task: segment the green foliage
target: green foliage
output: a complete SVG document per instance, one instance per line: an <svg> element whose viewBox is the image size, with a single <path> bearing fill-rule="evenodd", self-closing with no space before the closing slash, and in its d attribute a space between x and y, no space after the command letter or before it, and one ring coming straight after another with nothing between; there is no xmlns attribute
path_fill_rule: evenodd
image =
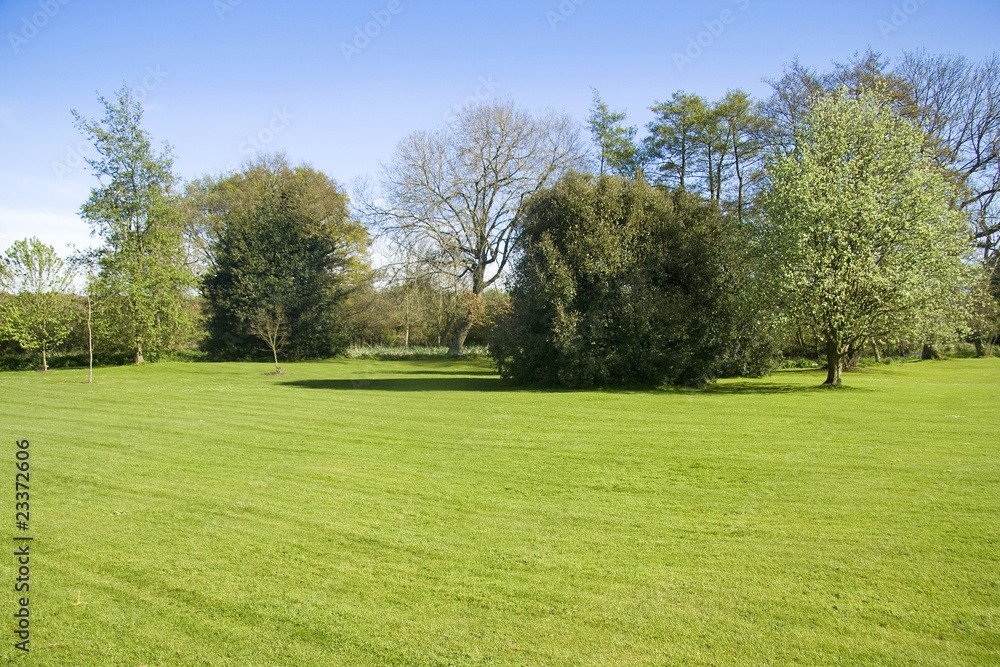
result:
<svg viewBox="0 0 1000 667"><path fill-rule="evenodd" d="M961 327L963 307L955 298L963 292L969 270L964 261L968 231L960 215L948 208L951 192L941 173L922 155L923 134L900 117L874 92L864 92L853 97L844 89L818 100L805 118L792 153L773 162L769 168L770 187L762 199L766 219L763 234L783 285L787 312L817 332L827 346L830 384L839 384L841 362L850 347L870 338L889 339L907 335L951 334Z"/></svg>
<svg viewBox="0 0 1000 667"><path fill-rule="evenodd" d="M152 149L150 137L141 126L143 111L128 87L122 87L115 102L98 97L106 110L103 120L87 120L73 110L77 127L91 139L99 156L87 160L102 186L93 190L80 212L105 244L87 257L96 274L88 285L95 302L96 322L103 336L117 348L134 350L136 363L141 363L144 354L157 354L178 348L182 340L189 339L194 323L185 304L194 287L194 278L188 267L183 242L183 217L171 189L175 183L168 146L160 155Z"/></svg>
<svg viewBox="0 0 1000 667"><path fill-rule="evenodd" d="M654 105L651 109L657 116L649 125L650 134L645 141L645 149L648 159L655 170L654 181L683 189L690 185L691 178L696 172L700 158L699 137L703 132L707 122L708 104L701 96L679 91L673 94L671 100Z"/></svg>
<svg viewBox="0 0 1000 667"><path fill-rule="evenodd" d="M413 275L397 275L390 285L381 281L361 285L349 295L345 305L344 314L351 331L352 344L358 346L374 345L407 347L412 346L437 346L454 337L457 329L466 317L471 317L471 325L467 338L470 344L485 344L483 324L477 316L478 311L469 311L469 304L475 305L489 299L494 290L486 290L479 299L464 291L456 292L455 286L432 272L421 271Z"/></svg>
<svg viewBox="0 0 1000 667"><path fill-rule="evenodd" d="M219 225L212 252L214 264L203 285L209 311L207 350L215 359L254 359L272 347L253 332L271 330L275 341L286 340L282 353L289 358L318 358L339 355L348 345L348 331L338 309L362 268L361 259L368 240L365 230L348 216L346 197L329 177L308 167L291 168L280 158L251 165L246 171L218 181L214 187L220 200Z"/></svg>
<svg viewBox="0 0 1000 667"><path fill-rule="evenodd" d="M627 177L634 177L642 165L638 148L635 142L637 128L633 126L624 126L620 124L627 118L626 112L613 112L602 100L597 90L593 90L593 103L587 125L591 133L593 141L600 153L599 175L603 175L607 171L612 174Z"/></svg>
<svg viewBox="0 0 1000 667"><path fill-rule="evenodd" d="M47 357L47 366L49 370L57 369L88 368L89 358L88 352L54 352ZM6 353L0 355L0 370L13 371L42 370L41 360L35 355L29 354ZM131 352L95 352L93 360L95 367L108 366L119 366L133 363L134 359ZM192 360L183 352L170 356L174 360ZM163 357L154 357L148 361L164 361Z"/></svg>
<svg viewBox="0 0 1000 667"><path fill-rule="evenodd" d="M725 271L724 244L720 241L721 219L716 206L681 191L672 194L639 181L604 176L597 181L582 175L571 175L530 202L520 240L522 253L512 281L510 314L500 325L490 346L502 376L518 383L567 386L684 384L700 385L717 377L733 348L735 317L732 279Z"/></svg>
<svg viewBox="0 0 1000 667"><path fill-rule="evenodd" d="M391 298L385 291L377 289L375 285L369 282L353 290L344 303L341 310L347 323L351 345L392 345L396 339L396 319Z"/></svg>
<svg viewBox="0 0 1000 667"><path fill-rule="evenodd" d="M738 220L743 220L748 198L748 189L759 171L759 159L763 149L761 138L764 122L748 94L740 89L727 91L724 98L715 102L678 90L669 101L650 107L657 117L648 126L650 133L644 141L644 161L648 163L651 180L656 183L702 193L705 197L721 202L725 210L733 212Z"/></svg>
<svg viewBox="0 0 1000 667"><path fill-rule="evenodd" d="M42 369L47 370L47 352L64 341L72 331L72 322L75 318L71 298L66 295L72 288L73 273L58 256L53 248L33 237L17 241L7 250L0 264L0 336L9 336L25 350L41 352L42 358Z"/></svg>

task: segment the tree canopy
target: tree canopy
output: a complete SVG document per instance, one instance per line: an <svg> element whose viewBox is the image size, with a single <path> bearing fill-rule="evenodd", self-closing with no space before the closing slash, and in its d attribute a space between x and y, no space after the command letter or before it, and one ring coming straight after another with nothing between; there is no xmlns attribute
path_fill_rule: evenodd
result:
<svg viewBox="0 0 1000 667"><path fill-rule="evenodd" d="M214 265L204 282L204 291L209 307L207 350L218 359L256 359L265 348L276 357L279 346L291 358L334 356L347 346L346 325L338 312L355 273L360 269L368 240L366 231L348 214L346 197L336 183L311 167L290 167L282 156L258 159L242 172L217 180L212 186L213 235L211 249Z"/></svg>
<svg viewBox="0 0 1000 667"><path fill-rule="evenodd" d="M128 87L123 87L114 101L98 98L106 110L102 120L87 120L73 110L77 126L94 144L97 156L86 160L102 185L93 189L88 200L81 208L81 216L89 222L93 233L104 241L104 246L92 253L90 259L96 270L96 276L89 287L101 312L99 319L108 338L120 346L134 351L136 363L142 363L144 351L156 353L172 348L191 326L190 316L184 306L196 283L187 262L182 238L183 222L176 197L172 192L175 181L169 147L158 153L152 149L150 136L141 126L143 109Z"/></svg>
<svg viewBox="0 0 1000 667"><path fill-rule="evenodd" d="M591 112L587 125L599 153L599 174L603 175L607 169L609 173L629 177L634 176L641 167L641 160L635 140L637 127L621 125L627 116L625 112L613 112L599 95L598 91L594 90Z"/></svg>
<svg viewBox="0 0 1000 667"><path fill-rule="evenodd" d="M965 277L968 228L962 216L948 206L954 194L942 173L922 151L924 134L896 113L882 94L870 90L853 95L845 88L818 99L804 117L796 135L793 151L768 165L769 189L763 194L764 233L771 248L789 312L812 325L827 345L828 384L840 384L842 359L851 343L870 338L911 333L919 336L929 325L937 329L961 326L954 318L930 316L942 314L941 304L962 287Z"/></svg>
<svg viewBox="0 0 1000 667"><path fill-rule="evenodd" d="M24 350L41 352L42 358L42 370L48 370L46 355L48 351L65 340L71 330L70 322L75 318L68 295L72 288L72 272L58 256L53 248L34 237L17 241L7 250L0 263L0 292L7 293L0 296L0 329L4 329Z"/></svg>
<svg viewBox="0 0 1000 667"><path fill-rule="evenodd" d="M683 191L669 192L638 180L575 174L564 178L552 188L535 196L527 209L519 241L520 255L511 284L511 312L499 327L490 348L503 377L518 383L580 387L595 385L658 385L664 383L699 385L718 377L733 351L738 320L733 307L733 281L727 272L724 244L720 243L721 218L717 206Z"/></svg>

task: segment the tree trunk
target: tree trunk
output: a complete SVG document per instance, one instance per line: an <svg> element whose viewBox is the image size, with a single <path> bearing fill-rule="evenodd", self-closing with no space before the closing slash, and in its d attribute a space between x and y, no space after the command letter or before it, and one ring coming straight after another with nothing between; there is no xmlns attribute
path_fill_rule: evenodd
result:
<svg viewBox="0 0 1000 667"><path fill-rule="evenodd" d="M976 354L977 358L981 358L986 356L985 351L985 347L981 336L977 335L971 341L974 345L976 350Z"/></svg>
<svg viewBox="0 0 1000 667"><path fill-rule="evenodd" d="M41 349L43 361L43 372L47 372L48 371L45 346L43 345Z"/></svg>
<svg viewBox="0 0 1000 667"><path fill-rule="evenodd" d="M89 370L88 383L93 383L93 356L92 333L91 321L92 319L92 313L91 300L88 293L88 317L87 322L88 334Z"/></svg>
<svg viewBox="0 0 1000 667"><path fill-rule="evenodd" d="M410 329L410 307L408 299L404 307L404 320L405 324L404 343L404 349L408 350L409 345Z"/></svg>
<svg viewBox="0 0 1000 667"><path fill-rule="evenodd" d="M863 347L858 347L852 342L848 347L846 352L842 358L842 370L845 371L856 369L859 365L863 354Z"/></svg>
<svg viewBox="0 0 1000 667"><path fill-rule="evenodd" d="M937 360L944 359L944 355L932 344L924 343L921 356L922 360Z"/></svg>
<svg viewBox="0 0 1000 667"><path fill-rule="evenodd" d="M827 363L828 377L824 383L833 386L840 386L842 381L841 356L841 347L839 341L834 338L829 338L827 342Z"/></svg>
<svg viewBox="0 0 1000 667"><path fill-rule="evenodd" d="M470 309L467 315L459 326L457 330L448 354L451 356L456 356L461 355L463 346L473 323L473 311Z"/></svg>
<svg viewBox="0 0 1000 667"><path fill-rule="evenodd" d="M803 357L809 356L810 353L807 347L803 336L801 327L798 327L796 334L798 343Z"/></svg>
<svg viewBox="0 0 1000 667"><path fill-rule="evenodd" d="M739 157L738 134L735 128L732 131L734 154L734 162L738 185L737 212L737 221L743 223L743 177Z"/></svg>
<svg viewBox="0 0 1000 667"><path fill-rule="evenodd" d="M141 343L137 342L135 358L135 364L138 365L142 364L144 361L142 351Z"/></svg>
<svg viewBox="0 0 1000 667"><path fill-rule="evenodd" d="M472 280L472 298L475 302L469 304L465 317L458 328L449 351L449 356L457 356L462 354L462 348L469 332L474 324L476 312L474 308L475 303L479 298L485 287L483 277L484 263L481 261L473 273Z"/></svg>
<svg viewBox="0 0 1000 667"><path fill-rule="evenodd" d="M440 347L443 343L443 334L444 328L443 324L444 316L444 295L443 290L438 290L438 297L437 326L437 345Z"/></svg>
<svg viewBox="0 0 1000 667"><path fill-rule="evenodd" d="M275 372L280 373L280 366L278 365L278 361L276 351L276 346L272 346L272 351L274 359L275 367Z"/></svg>
<svg viewBox="0 0 1000 667"><path fill-rule="evenodd" d="M879 364L883 363L883 359L876 339L872 338L872 344L874 349L874 353L877 361Z"/></svg>

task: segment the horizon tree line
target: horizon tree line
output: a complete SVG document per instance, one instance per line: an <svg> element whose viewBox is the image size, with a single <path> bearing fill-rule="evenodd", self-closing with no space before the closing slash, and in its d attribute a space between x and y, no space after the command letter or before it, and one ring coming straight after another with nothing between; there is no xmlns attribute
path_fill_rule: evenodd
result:
<svg viewBox="0 0 1000 667"><path fill-rule="evenodd" d="M923 300L934 299L938 322L913 335L929 346L963 333L983 353L983 344L995 335L1000 229L996 196L1000 188L1000 63L995 55L978 64L961 57L909 53L893 66L871 51L819 73L794 61L772 85L772 96L757 102L737 88L714 102L681 90L650 107L655 116L642 140L623 112L611 110L596 90L588 123L593 147L587 146L576 123L561 114L532 115L507 100L465 108L447 128L406 136L379 174L377 186L361 189L353 206L339 184L307 166L292 166L284 156L259 156L234 173L195 179L180 191L167 144L158 152L141 126L142 108L125 87L112 102L101 98L105 118L91 121L73 112L75 124L95 145L97 157L87 160L100 182L80 211L104 245L74 258L73 266L87 275L100 344L132 352L136 363L198 342L217 358L252 358L267 350L276 363L279 347L292 358L334 355L358 338L409 341L450 337L450 353L458 354L477 323L492 322L505 307L493 296L488 317L483 296L503 285L526 248L518 246L529 204L573 171L640 181L667 192L686 192L716 206L726 221L712 239L741 270L753 272L750 243L737 253L731 247L757 237L775 218L776 165L801 158L815 109L836 95L883 107L920 135L915 157L944 178L947 210L962 220L966 230L966 271L959 286ZM865 345L883 345L902 332L874 323L846 342L837 366L849 365ZM784 336L807 329L818 342L823 336L814 322L788 316ZM368 252L373 239L393 251L389 263L373 269ZM12 338L16 294L4 283L5 332ZM59 345L54 324L44 349ZM383 317L387 307L399 317Z"/></svg>

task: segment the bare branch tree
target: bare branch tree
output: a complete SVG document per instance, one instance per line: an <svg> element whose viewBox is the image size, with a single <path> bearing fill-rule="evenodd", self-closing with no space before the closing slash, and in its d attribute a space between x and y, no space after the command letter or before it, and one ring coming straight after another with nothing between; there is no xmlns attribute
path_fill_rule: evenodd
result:
<svg viewBox="0 0 1000 667"><path fill-rule="evenodd" d="M287 341L287 321L282 304L274 303L265 307L259 308L253 315L249 323L250 333L264 341L273 355L275 366L275 374L282 374L277 357L277 350L284 346Z"/></svg>
<svg viewBox="0 0 1000 667"><path fill-rule="evenodd" d="M476 297L500 278L507 266L526 200L570 169L585 167L586 150L576 124L568 115L551 112L536 118L507 100L464 108L450 128L431 132L416 132L400 142L390 163L381 167L381 203L368 202L366 211L399 246L420 249L423 261L463 282ZM459 355L473 321L471 309L457 330L449 352Z"/></svg>
<svg viewBox="0 0 1000 667"><path fill-rule="evenodd" d="M941 166L952 173L962 192L956 207L968 213L973 226L973 243L980 250L983 262L995 272L1000 250L1000 111L1000 56L995 54L980 63L974 63L962 56L930 56L923 52L908 53L897 70L909 85L918 110L918 121L929 136L937 138L937 143L932 147L934 156Z"/></svg>

